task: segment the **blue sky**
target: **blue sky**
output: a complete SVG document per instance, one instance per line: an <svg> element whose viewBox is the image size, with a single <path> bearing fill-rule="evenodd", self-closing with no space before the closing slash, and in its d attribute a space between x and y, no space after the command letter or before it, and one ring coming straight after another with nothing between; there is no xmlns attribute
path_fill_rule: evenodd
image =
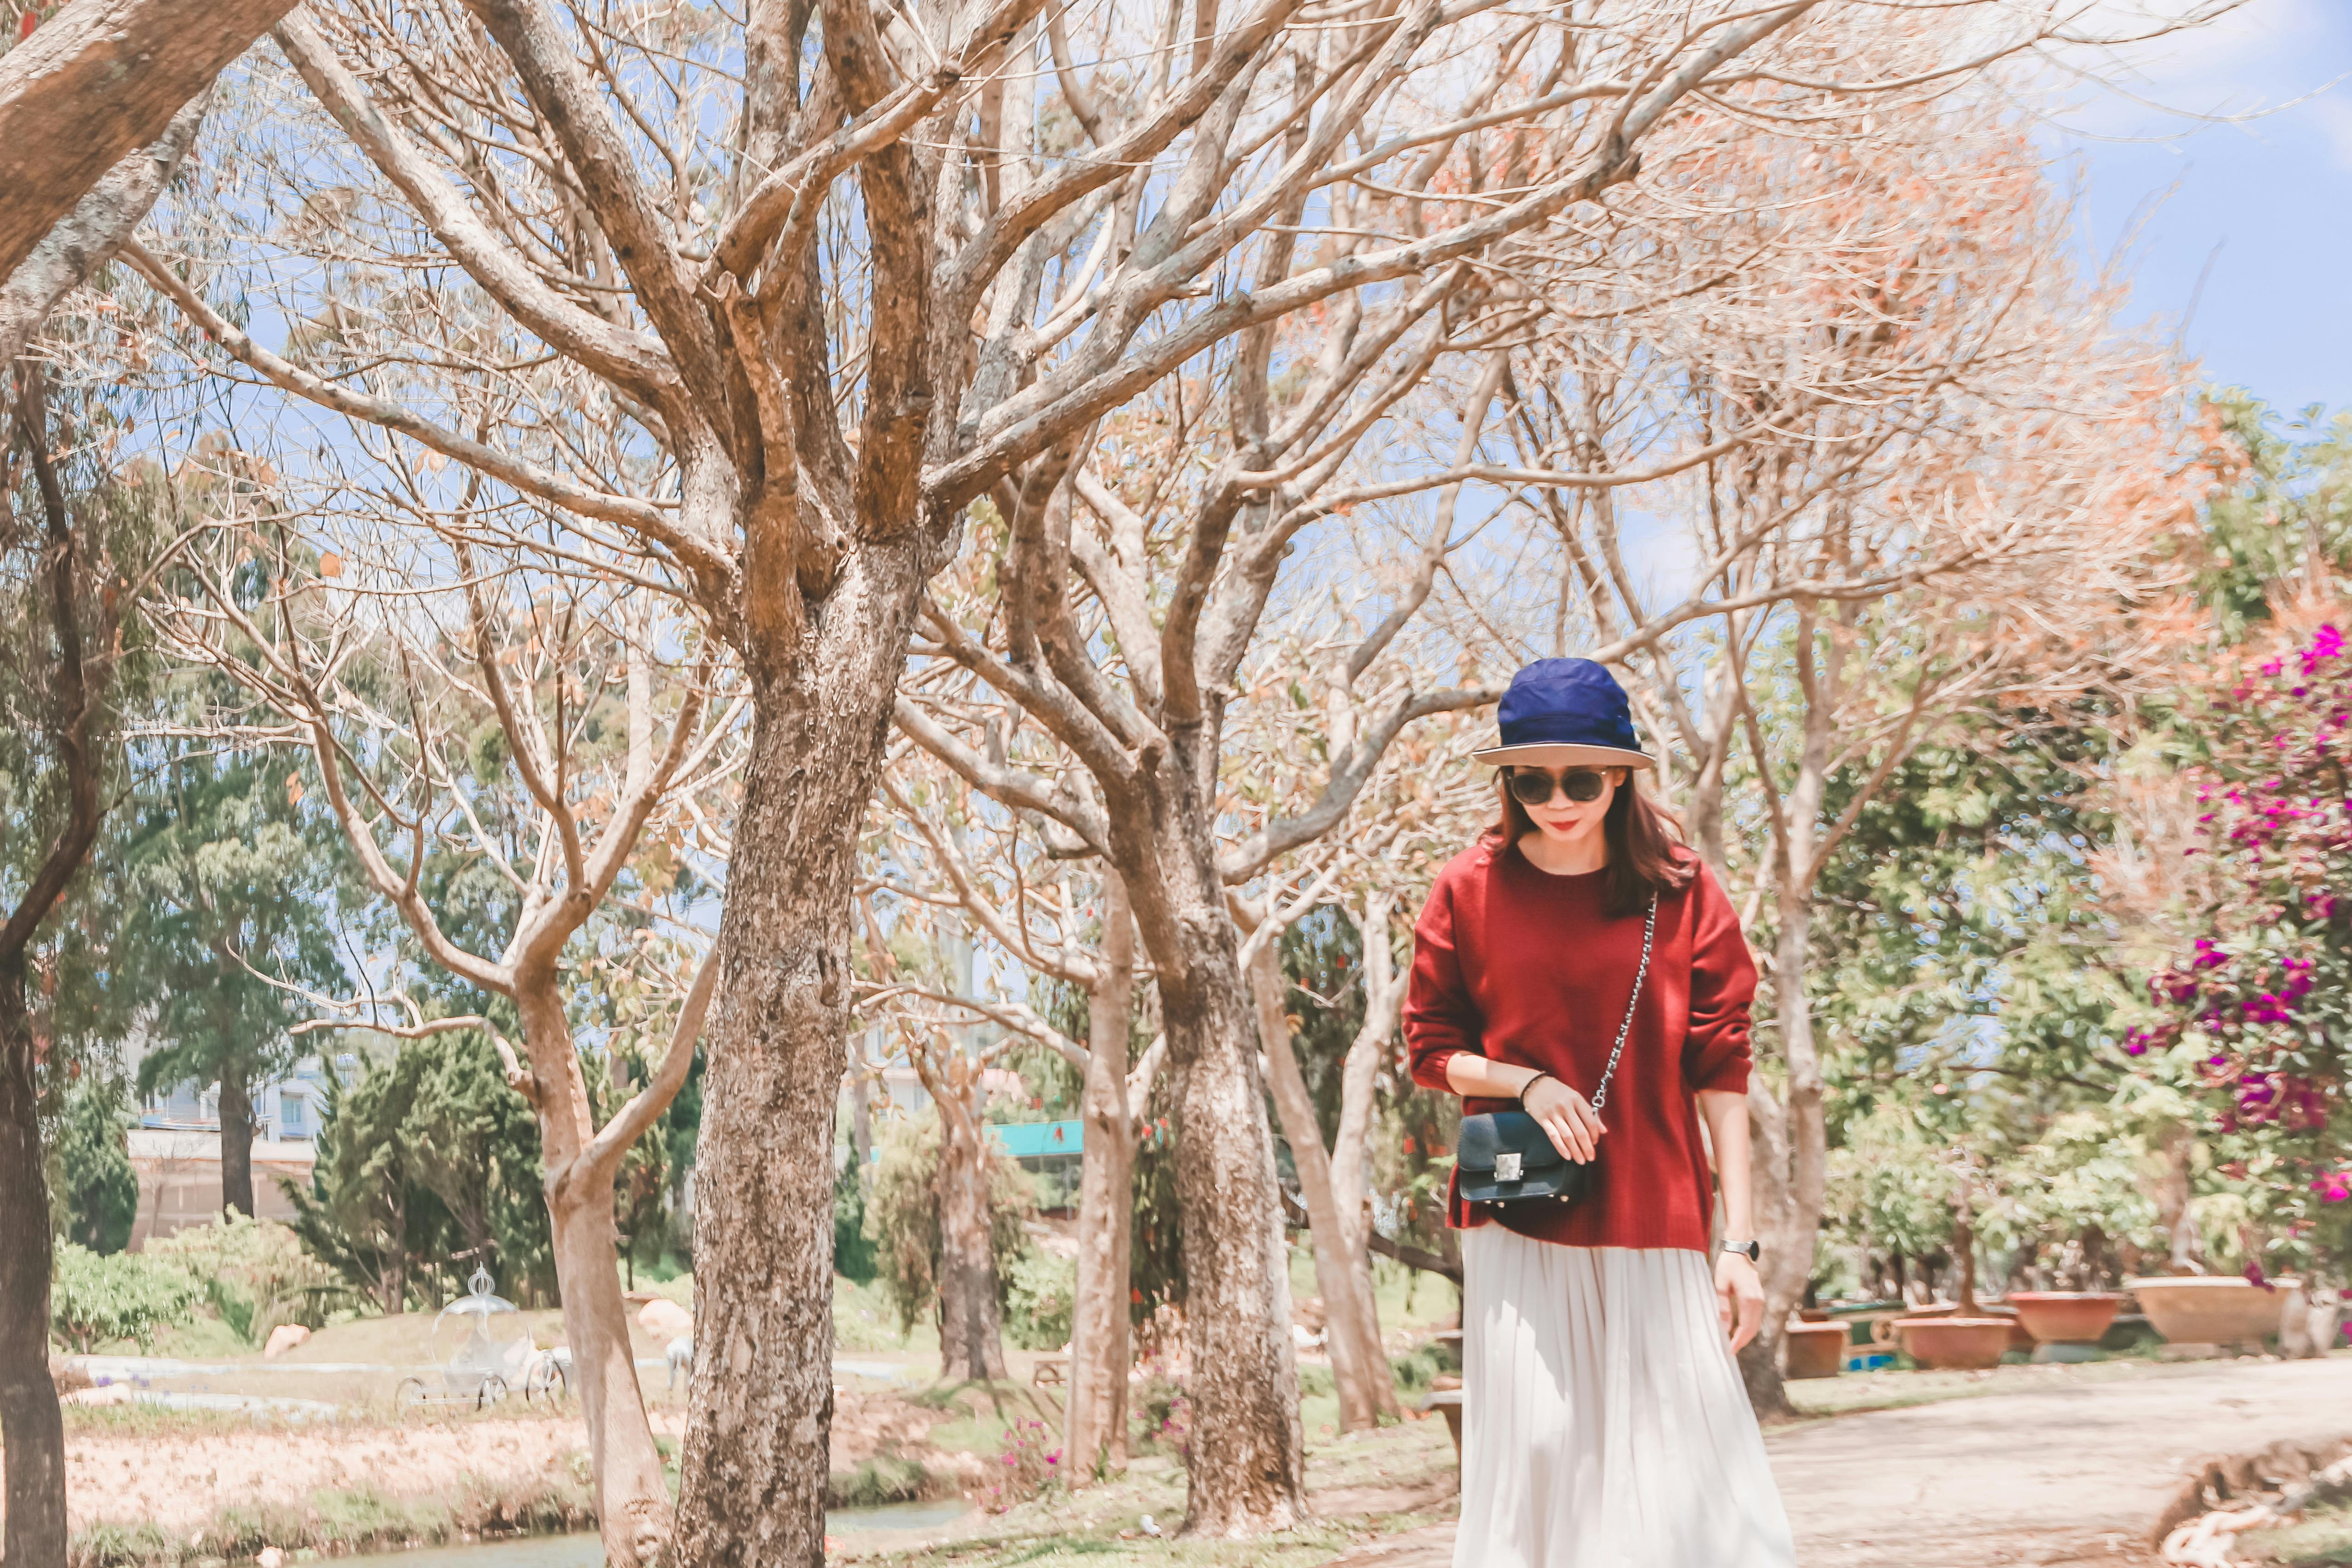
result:
<svg viewBox="0 0 2352 1568"><path fill-rule="evenodd" d="M2142 223L2131 257L2136 311L2177 320L2190 309L2186 342L2214 381L2242 384L2283 410L2315 402L2352 406L2352 320L2345 276L2352 262L2352 0L2252 0L2222 22L2140 53L2127 63L2126 92L2084 89L2058 143L2081 160L2090 239L2105 254ZM2200 123L2199 115L2252 116L2227 123Z"/></svg>

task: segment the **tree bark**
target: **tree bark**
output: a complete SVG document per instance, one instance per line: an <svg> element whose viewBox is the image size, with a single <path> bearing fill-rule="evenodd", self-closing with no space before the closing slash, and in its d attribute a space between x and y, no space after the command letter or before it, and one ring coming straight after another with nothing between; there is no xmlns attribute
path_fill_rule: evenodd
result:
<svg viewBox="0 0 2352 1568"><path fill-rule="evenodd" d="M2192 1130L2184 1123L2168 1129L2158 1145L2164 1166L2154 1193L2158 1229L2168 1239L2167 1269L2176 1275L2203 1273L2201 1240L2192 1211L2191 1162L2196 1141Z"/></svg>
<svg viewBox="0 0 2352 1568"><path fill-rule="evenodd" d="M1307 1519L1286 1238L1259 1062L1258 1029L1216 858L1213 809L1202 783L1215 776L1213 721L1206 717L1171 727L1171 743L1121 786L1135 807L1109 812L1109 846L1157 975L1176 1138L1173 1176L1184 1229L1186 1389L1194 1418L1188 1450L1187 1535L1244 1537L1288 1529Z"/></svg>
<svg viewBox="0 0 2352 1568"><path fill-rule="evenodd" d="M1078 1250L1065 1440L1066 1480L1079 1486L1126 1465L1129 1373L1131 1362L1131 1232L1137 1108L1130 1105L1127 1081L1134 965L1132 921L1123 883L1115 869L1104 867L1102 961L1088 997L1088 1049L1083 1086Z"/></svg>
<svg viewBox="0 0 2352 1568"><path fill-rule="evenodd" d="M1766 1291L1764 1320L1759 1334L1738 1355L1742 1376L1752 1406L1759 1416L1787 1417L1796 1414L1788 1398L1782 1371L1787 1305L1775 1311L1776 1279L1782 1271L1781 1256L1793 1242L1786 1111L1773 1091L1760 1078L1752 1079L1748 1098L1751 1139L1751 1184L1753 1205L1765 1252L1760 1272Z"/></svg>
<svg viewBox="0 0 2352 1568"><path fill-rule="evenodd" d="M878 775L888 719L930 546L907 532L855 550L804 632L797 658L750 659L754 711L721 930L726 968L706 1064L706 1113L698 1144L697 1363L714 1373L694 1380L684 1451L676 1558L707 1568L821 1568L832 1395L831 1205L833 1122L845 1057L852 977L847 963L859 831Z"/></svg>
<svg viewBox="0 0 2352 1568"><path fill-rule="evenodd" d="M251 1157L255 1131L250 1090L242 1070L231 1063L224 1066L218 1087L218 1112L223 1215L233 1213L253 1217L256 1214Z"/></svg>
<svg viewBox="0 0 2352 1568"><path fill-rule="evenodd" d="M293 8L293 0L77 0L0 58L0 187L10 198L0 216L0 279L12 273L39 242L123 159L160 140L173 118L264 32Z"/></svg>
<svg viewBox="0 0 2352 1568"><path fill-rule="evenodd" d="M589 1171L582 1159L595 1131L588 1094L552 962L518 973L516 988L541 1138L552 1257L572 1364L568 1385L580 1397L589 1438L593 1491L606 1562L617 1568L647 1568L659 1559L674 1524L670 1499L638 1383L620 1279L612 1174Z"/></svg>
<svg viewBox="0 0 2352 1568"><path fill-rule="evenodd" d="M128 155L111 170L32 249L12 273L0 274L0 363L13 362L58 302L85 281L137 226L181 164L200 126L211 95L205 93L193 100L173 118L158 142Z"/></svg>
<svg viewBox="0 0 2352 1568"><path fill-rule="evenodd" d="M1356 1268L1349 1225L1337 1193L1331 1156L1323 1144L1315 1109L1293 1049L1276 941L1262 942L1247 969L1275 1102L1292 1155L1307 1213L1315 1267L1325 1306L1327 1342L1339 1398L1340 1429L1350 1432L1377 1426L1381 1414L1398 1415L1393 1380L1383 1353L1368 1269Z"/></svg>
<svg viewBox="0 0 2352 1568"><path fill-rule="evenodd" d="M0 956L0 1447L5 1447L5 1561L12 1568L64 1568L68 1542L61 1414L47 1354L53 1253L37 1110L36 1043L26 1005L26 964L21 952Z"/></svg>
<svg viewBox="0 0 2352 1568"><path fill-rule="evenodd" d="M941 1317L940 1323L941 1376L948 1381L1002 1380L1006 1374L1003 1346L1000 1289L992 1254L989 1162L982 1127L969 1103L959 1105L940 1098L941 1142L939 1178ZM977 1085L968 1084L963 1092L973 1093Z"/></svg>
<svg viewBox="0 0 2352 1568"><path fill-rule="evenodd" d="M1251 1013L1233 930L1213 868L1203 864L1175 913L1178 963L1161 963L1160 983L1176 1123L1175 1175L1185 1226L1187 1391L1192 1408L1186 1534L1242 1537L1291 1528L1307 1517L1287 1255Z"/></svg>

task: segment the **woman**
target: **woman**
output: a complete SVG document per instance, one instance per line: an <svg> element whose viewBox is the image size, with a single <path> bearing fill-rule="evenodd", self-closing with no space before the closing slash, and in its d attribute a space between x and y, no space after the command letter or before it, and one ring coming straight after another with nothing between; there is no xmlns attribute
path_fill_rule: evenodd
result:
<svg viewBox="0 0 2352 1568"><path fill-rule="evenodd" d="M1464 1097L1465 1113L1525 1109L1568 1160L1592 1164L1591 1185L1574 1201L1472 1205L1451 1194L1449 1223L1465 1229L1465 1432L1456 1568L1786 1568L1795 1561L1789 1529L1733 1355L1760 1327L1745 1102L1755 970L1726 894L1633 781L1649 767L1618 682L1591 660L1551 658L1520 670L1499 706L1501 744L1476 755L1501 767L1502 821L1443 870L1419 923L1404 1025L1415 1081ZM1726 1231L1711 1241L1714 1198L1700 1119L1711 1135ZM1602 1096L1602 1079L1622 1029L1623 1047Z"/></svg>

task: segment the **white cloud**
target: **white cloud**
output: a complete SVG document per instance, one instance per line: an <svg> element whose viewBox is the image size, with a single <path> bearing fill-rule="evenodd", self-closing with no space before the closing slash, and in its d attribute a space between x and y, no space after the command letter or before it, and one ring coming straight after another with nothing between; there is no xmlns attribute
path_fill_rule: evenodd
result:
<svg viewBox="0 0 2352 1568"><path fill-rule="evenodd" d="M2070 48L2057 57L2063 68L2083 78L2072 96L2080 107L2062 118L2068 128L2094 136L2138 137L2177 134L2193 128L2200 118L2255 116L2246 123L2258 133L2272 111L2301 110L2295 100L2326 88L2343 70L2342 12L2331 0L2246 0L2214 19L2135 44ZM2082 19L2078 30L2093 36L2117 37L2152 30L2164 22L2210 7L2194 0L2101 0Z"/></svg>

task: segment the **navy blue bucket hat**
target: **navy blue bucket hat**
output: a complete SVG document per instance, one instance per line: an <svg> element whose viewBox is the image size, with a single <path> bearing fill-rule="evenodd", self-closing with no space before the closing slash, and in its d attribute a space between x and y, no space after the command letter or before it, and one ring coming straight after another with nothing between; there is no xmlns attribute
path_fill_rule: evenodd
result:
<svg viewBox="0 0 2352 1568"><path fill-rule="evenodd" d="M1584 658L1550 658L1531 663L1517 673L1498 705L1499 744L1473 752L1477 761L1496 765L1654 767L1654 759L1642 749L1624 689L1601 664Z"/></svg>

